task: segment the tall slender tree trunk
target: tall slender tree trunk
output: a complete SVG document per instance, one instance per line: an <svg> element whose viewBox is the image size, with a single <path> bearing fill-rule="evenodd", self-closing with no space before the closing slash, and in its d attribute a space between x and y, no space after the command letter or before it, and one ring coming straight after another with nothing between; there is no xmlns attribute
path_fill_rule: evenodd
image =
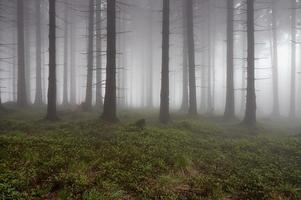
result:
<svg viewBox="0 0 301 200"><path fill-rule="evenodd" d="M196 86L195 67L195 55L194 36L194 29L193 10L193 0L188 0L186 1L187 17L187 31L188 51L188 55L189 75L189 111L188 111L190 115L197 115L197 111L196 94Z"/></svg>
<svg viewBox="0 0 301 200"><path fill-rule="evenodd" d="M28 105L27 100L26 86L25 69L25 61L24 32L24 4L23 0L17 0L17 29L18 37L17 35L18 41L18 69L17 98L17 104L22 107L24 107Z"/></svg>
<svg viewBox="0 0 301 200"><path fill-rule="evenodd" d="M273 2L272 15L272 36L273 34L272 41L272 52L273 50L272 60L273 86L273 109L272 113L277 116L280 114L279 111L279 94L278 67L278 40L277 25L277 21L276 17L277 15L277 11L276 2Z"/></svg>
<svg viewBox="0 0 301 200"><path fill-rule="evenodd" d="M64 76L63 85L63 105L69 104L68 103L68 62L69 56L68 51L69 43L68 45L69 38L69 34L68 36L69 31L69 27L68 22L69 24L68 11L68 4L67 6L68 0L65 4L64 11L64 63L63 78Z"/></svg>
<svg viewBox="0 0 301 200"><path fill-rule="evenodd" d="M161 89L160 110L160 114L159 119L161 123L168 123L170 119L169 106L169 44L170 24L170 0L163 0L163 14L162 35L162 62L161 83Z"/></svg>
<svg viewBox="0 0 301 200"><path fill-rule="evenodd" d="M102 118L107 121L114 122L118 121L116 111L117 113L117 109L116 88L116 0L107 0L107 55L106 78L106 85L105 94L104 107L103 111Z"/></svg>
<svg viewBox="0 0 301 200"><path fill-rule="evenodd" d="M77 68L76 67L76 41L75 37L76 29L76 24L74 20L72 19L71 25L70 42L70 103L73 105L77 104L76 103L77 90L76 85L77 84L76 73Z"/></svg>
<svg viewBox="0 0 301 200"><path fill-rule="evenodd" d="M25 23L25 37L24 35L25 42L24 40L25 48L25 73L26 87L27 101L30 105L31 103L31 97L32 89L31 80L32 76L31 71L32 73L31 60L31 41L30 43L31 37L31 26L29 20L30 18L30 14L29 10L30 2L28 2L25 6L25 11L26 9L25 16L25 21L29 21L27 23Z"/></svg>
<svg viewBox="0 0 301 200"><path fill-rule="evenodd" d="M230 119L235 117L235 104L234 83L234 64L233 59L234 51L233 46L234 36L233 32L234 26L233 27L234 7L233 0L228 0L227 3L228 6L227 11L227 84L226 89L227 87L226 96L226 102L224 116L226 119Z"/></svg>
<svg viewBox="0 0 301 200"><path fill-rule="evenodd" d="M243 60L242 62L241 81L242 84L241 85L242 89L241 87L241 113L242 115L245 111L246 97L246 72L247 66L246 68L247 63L246 63L244 58L246 57L246 50L247 42L246 37L247 33L243 33L242 40L242 52L241 56Z"/></svg>
<svg viewBox="0 0 301 200"><path fill-rule="evenodd" d="M102 34L101 29L102 25L101 8L101 0L97 0L96 7L96 84L97 82L96 89L96 106L102 109L103 105L103 99L102 88L103 84L102 73L102 37L101 39Z"/></svg>
<svg viewBox="0 0 301 200"><path fill-rule="evenodd" d="M188 44L187 27L187 16L186 1L183 1L183 19L182 17L183 23L183 44L182 48L183 53L182 68L182 101L181 110L185 112L189 109L189 94L188 90L189 86L188 79L188 47L187 42Z"/></svg>
<svg viewBox="0 0 301 200"><path fill-rule="evenodd" d="M207 30L208 38L207 36L208 42L208 72L207 77L208 75L207 82L207 97L208 105L207 112L208 114L212 114L214 109L213 110L212 97L212 69L211 46L212 46L211 41L212 40L211 35L211 1L207 1L208 5L208 19Z"/></svg>
<svg viewBox="0 0 301 200"><path fill-rule="evenodd" d="M256 125L256 103L255 82L255 50L254 45L255 47L254 26L254 0L247 0L247 37L248 43L247 70L247 92L246 107L246 111L244 121L245 124L252 127Z"/></svg>
<svg viewBox="0 0 301 200"><path fill-rule="evenodd" d="M49 77L48 82L49 80L48 87L48 97L47 112L46 119L52 121L54 121L58 119L57 114L57 96L56 75L56 0L49 0Z"/></svg>
<svg viewBox="0 0 301 200"><path fill-rule="evenodd" d="M12 86L13 102L16 102L17 100L17 71L18 65L17 58L18 60L17 55L17 49L15 45L13 48L13 60L12 77ZM17 42L17 34L14 30L13 37L13 41L14 43Z"/></svg>
<svg viewBox="0 0 301 200"><path fill-rule="evenodd" d="M296 105L295 107L296 101L296 0L292 0L292 8L291 27L291 91L290 110L290 118L295 118L296 116Z"/></svg>
<svg viewBox="0 0 301 200"><path fill-rule="evenodd" d="M84 106L84 109L88 111L92 110L92 97L93 73L93 68L94 58L93 54L94 46L94 0L89 0L89 19L88 42L88 55L87 62L88 60L87 67L87 75L86 90L86 94Z"/></svg>
<svg viewBox="0 0 301 200"><path fill-rule="evenodd" d="M122 64L124 69L123 68L122 75L122 86L123 84L122 93L122 106L125 107L127 106L128 93L127 76L128 60L127 55L128 57L127 44L127 34L123 34L122 41L122 47L121 47L123 54ZM127 30L127 23L126 19L123 19L122 22L122 26L125 31ZM121 18L126 18L126 16L124 12L123 13L123 17ZM152 74L150 74L150 77L152 77ZM151 88L150 90L152 90Z"/></svg>
<svg viewBox="0 0 301 200"><path fill-rule="evenodd" d="M148 40L148 85L147 92L148 90L147 105L149 108L153 107L153 16L152 12L153 8L153 3L152 5L153 0L148 0L149 10L150 8L148 15L148 21L149 25L148 34L149 39Z"/></svg>
<svg viewBox="0 0 301 200"><path fill-rule="evenodd" d="M126 104L126 94L127 96L126 88L127 90L126 77L127 60L126 40L126 34L122 34L120 37L120 49L122 53L122 55L120 58L120 63L122 67L122 69L120 73L120 101L119 105L121 108L125 108ZM120 26L121 32L124 31L126 31L127 27L126 26L126 22L125 18L126 18L125 12L121 12L120 15L121 15L120 19L121 18Z"/></svg>
<svg viewBox="0 0 301 200"><path fill-rule="evenodd" d="M1 84L0 86L0 112L3 108L1 97Z"/></svg>
<svg viewBox="0 0 301 200"><path fill-rule="evenodd" d="M42 51L41 38L41 2L40 0L36 0L35 4L36 14L36 87L35 100L35 104L39 105L43 104L42 89L42 59L41 55Z"/></svg>
<svg viewBox="0 0 301 200"><path fill-rule="evenodd" d="M45 43L46 39L45 39L47 36L47 32L45 28L46 26L41 26L41 37L42 55L42 71L41 69L42 77L42 92L43 102L47 102L47 95L48 95L46 91L47 91L47 84L46 86L47 81L47 77L46 73L47 69L45 60L46 55L45 51L46 51L45 47ZM45 19L46 15L42 12L41 13L41 24L43 25L46 20ZM46 5L46 1L41 1L41 10L46 9L47 9L45 5ZM48 5L48 2L47 3Z"/></svg>

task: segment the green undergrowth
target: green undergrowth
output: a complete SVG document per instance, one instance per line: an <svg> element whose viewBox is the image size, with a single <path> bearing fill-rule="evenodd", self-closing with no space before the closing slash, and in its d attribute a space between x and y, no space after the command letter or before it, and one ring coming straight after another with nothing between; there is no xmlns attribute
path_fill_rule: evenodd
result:
<svg viewBox="0 0 301 200"><path fill-rule="evenodd" d="M269 199L301 199L301 137L292 135L274 135L263 128L259 128L256 134L251 134L243 127L231 125L227 127L218 125L202 119L177 119L165 126L154 123L148 124L144 130L137 128L128 120L115 125L106 123L97 118L86 120L77 119L73 122L71 117L66 113L68 120L62 120L56 123L52 123L36 120L22 120L12 117L0 120L0 199L72 199L99 200L164 199L177 199L181 200L206 199L248 199L252 200ZM129 114L123 114L131 119L136 118Z"/></svg>

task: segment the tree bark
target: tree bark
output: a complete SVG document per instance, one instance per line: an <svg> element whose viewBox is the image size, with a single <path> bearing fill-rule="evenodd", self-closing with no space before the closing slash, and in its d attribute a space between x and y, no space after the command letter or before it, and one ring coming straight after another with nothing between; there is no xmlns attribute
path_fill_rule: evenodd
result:
<svg viewBox="0 0 301 200"><path fill-rule="evenodd" d="M47 112L46 119L52 121L54 121L58 119L57 114L57 96L56 75L56 0L49 0L49 77L48 82L49 80L48 87L48 97Z"/></svg>
<svg viewBox="0 0 301 200"><path fill-rule="evenodd" d="M110 122L114 122L118 121L116 111L117 113L116 86L116 0L107 0L107 55L106 78L106 86L105 93L104 108L102 116L103 119Z"/></svg>
<svg viewBox="0 0 301 200"><path fill-rule="evenodd" d="M36 105L40 105L43 104L42 89L42 66L42 59L41 55L42 51L41 38L41 2L40 0L36 0L35 4L36 10L36 84L35 103Z"/></svg>
<svg viewBox="0 0 301 200"><path fill-rule="evenodd" d="M25 67L25 56L24 37L24 4L23 0L18 0L17 3L17 24L18 52L18 69L17 98L17 104L22 107L24 107L28 105L27 100L26 86Z"/></svg>
<svg viewBox="0 0 301 200"><path fill-rule="evenodd" d="M15 45L13 48L13 58L14 56L13 60L12 75L12 86L13 102L16 102L17 100L17 70L18 66L17 62L18 64L17 58L18 60L17 53L17 48ZM14 31L13 36L13 41L14 43L17 42L17 33L18 32Z"/></svg>
<svg viewBox="0 0 301 200"><path fill-rule="evenodd" d="M208 38L207 36L208 44L208 63L207 86L207 101L208 103L207 114L212 114L214 110L213 106L212 95L212 68L211 47L212 46L211 41L212 40L211 35L211 1L207 1L208 5L208 19L207 30Z"/></svg>
<svg viewBox="0 0 301 200"><path fill-rule="evenodd" d="M290 110L290 118L295 118L296 116L296 105L295 107L296 101L296 0L292 0L292 9L291 28L291 91Z"/></svg>
<svg viewBox="0 0 301 200"><path fill-rule="evenodd" d="M163 0L163 14L162 35L162 64L161 81L160 110L160 114L159 119L161 123L168 123L170 119L169 106L169 43L170 23L170 1L168 0Z"/></svg>
<svg viewBox="0 0 301 200"><path fill-rule="evenodd" d="M65 4L64 11L64 61L63 78L64 76L63 83L63 105L64 105L68 104L68 61L69 57L68 50L68 42L69 38L68 33L69 33L69 29L68 22L69 24L68 11L68 5L67 7L68 0Z"/></svg>
<svg viewBox="0 0 301 200"><path fill-rule="evenodd" d="M224 115L225 119L230 119L235 117L235 103L234 84L234 64L233 59L234 51L233 46L234 36L233 31L234 27L233 23L234 11L234 7L233 0L228 0L227 3L228 7L227 8L227 81L226 102Z"/></svg>
<svg viewBox="0 0 301 200"><path fill-rule="evenodd" d="M97 0L96 7L96 84L97 82L96 89L96 106L101 109L102 109L103 105L103 100L102 87L103 83L102 76L102 40L101 35L102 37L101 26L102 21L101 12L101 0Z"/></svg>
<svg viewBox="0 0 301 200"><path fill-rule="evenodd" d="M31 64L31 45L30 41L31 37L31 25L29 21L31 16L29 9L30 7L30 2L28 2L25 6L25 11L27 11L23 14L25 14L25 33L24 37L25 51L25 73L26 89L27 99L27 103L31 104L31 95L32 89L31 78L32 74L31 73L32 69Z"/></svg>
<svg viewBox="0 0 301 200"><path fill-rule="evenodd" d="M153 106L153 16L152 12L153 8L153 3L152 5L153 0L148 0L149 10L150 8L148 15L148 21L149 25L148 34L149 39L148 40L148 85L147 92L148 90L147 105L150 108L154 107Z"/></svg>
<svg viewBox="0 0 301 200"><path fill-rule="evenodd" d="M188 43L187 28L187 16L186 1L183 1L183 43L183 47L182 45L183 51L183 58L182 63L183 61L182 68L182 100L181 111L187 112L189 108L189 95L188 88L189 90L188 75L188 48L187 41Z"/></svg>
<svg viewBox="0 0 301 200"><path fill-rule="evenodd" d="M93 54L94 46L94 6L94 0L90 0L89 3L89 31L88 45L88 55L87 62L88 60L87 67L87 75L86 90L86 94L84 106L84 109L88 111L92 110L92 97L93 73L93 66L94 58Z"/></svg>
<svg viewBox="0 0 301 200"><path fill-rule="evenodd" d="M193 0L188 0L186 1L187 17L187 31L188 51L188 55L189 75L189 109L188 111L189 115L197 115L197 111L196 94L196 87L195 68L195 55L194 36L194 29L193 10Z"/></svg>
<svg viewBox="0 0 301 200"><path fill-rule="evenodd" d="M251 127L255 126L256 124L256 103L255 82L255 50L254 45L255 47L254 26L254 0L247 0L247 37L248 43L247 70L247 92L246 107L246 111L244 121L245 124Z"/></svg>
<svg viewBox="0 0 301 200"><path fill-rule="evenodd" d="M77 68L76 67L76 41L75 37L76 31L76 25L75 20L71 19L72 20L71 24L70 43L70 103L73 105L77 104L76 103L77 90L76 86L77 82L76 75Z"/></svg>
<svg viewBox="0 0 301 200"><path fill-rule="evenodd" d="M241 56L243 59L242 63L241 80L241 106L240 110L242 115L245 111L246 97L246 72L247 66L246 68L247 63L246 63L244 58L246 57L246 51L247 41L246 37L247 33L243 33L242 40L242 52Z"/></svg>

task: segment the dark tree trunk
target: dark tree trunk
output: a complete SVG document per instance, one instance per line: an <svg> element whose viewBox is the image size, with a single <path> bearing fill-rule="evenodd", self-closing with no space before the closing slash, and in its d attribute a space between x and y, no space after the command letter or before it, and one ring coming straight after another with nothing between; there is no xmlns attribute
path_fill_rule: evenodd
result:
<svg viewBox="0 0 301 200"><path fill-rule="evenodd" d="M235 98L234 89L234 66L233 57L234 53L233 44L234 39L233 41L234 36L233 33L234 25L233 27L234 7L233 0L228 0L227 3L228 6L227 11L227 83L226 90L227 88L226 95L226 101L224 117L227 119L230 119L235 117Z"/></svg>
<svg viewBox="0 0 301 200"><path fill-rule="evenodd" d="M292 9L291 28L291 92L290 111L290 116L291 118L295 118L296 116L296 108L295 103L296 105L296 0L292 0Z"/></svg>
<svg viewBox="0 0 301 200"><path fill-rule="evenodd" d="M248 47L247 54L248 52L247 61L247 92L246 107L246 111L244 121L245 124L252 127L256 125L256 103L255 82L255 47L254 49L255 44L254 39L255 41L254 34L254 0L247 0L247 33Z"/></svg>
<svg viewBox="0 0 301 200"><path fill-rule="evenodd" d="M102 40L101 35L102 37L101 30L101 25L102 21L101 14L101 0L97 0L96 7L96 84L97 82L96 89L96 106L102 109L103 105L103 99L102 88L103 84L102 75Z"/></svg>
<svg viewBox="0 0 301 200"><path fill-rule="evenodd" d="M1 85L0 87L0 110L2 110L3 109L1 97Z"/></svg>
<svg viewBox="0 0 301 200"><path fill-rule="evenodd" d="M103 111L102 118L107 121L114 122L118 121L116 113L117 109L116 90L116 0L107 0L107 55L106 78L106 83L105 94L104 107Z"/></svg>
<svg viewBox="0 0 301 200"><path fill-rule="evenodd" d="M188 55L189 75L189 109L188 111L190 115L197 115L197 111L196 94L196 86L195 67L195 53L194 38L194 34L193 5L193 0L187 0L186 8L187 10L187 31L188 51Z"/></svg>
<svg viewBox="0 0 301 200"><path fill-rule="evenodd" d="M277 18L276 8L277 10L276 4L277 3L273 2L272 17L272 32L273 36L272 40L272 49L273 53L272 58L273 82L273 110L272 112L274 116L278 116L280 114L279 111L279 96L278 69L278 40L277 25L277 21L276 16Z"/></svg>
<svg viewBox="0 0 301 200"><path fill-rule="evenodd" d="M26 87L25 68L25 56L24 37L24 4L23 0L18 0L17 3L17 19L18 47L18 69L17 98L17 104L22 107L24 107L28 105L27 100Z"/></svg>
<svg viewBox="0 0 301 200"><path fill-rule="evenodd" d="M68 0L65 4L64 13L64 61L63 78L63 105L69 104L68 103L68 61L69 57L68 50L68 42L69 38L68 33L69 33L69 29L68 22L69 24L68 13L68 5L67 7Z"/></svg>
<svg viewBox="0 0 301 200"><path fill-rule="evenodd" d="M16 102L17 100L17 71L18 65L17 58L18 60L17 55L17 50L16 45L13 49L13 58L14 56L13 60L12 79L12 90L13 98L13 102ZM13 42L15 43L17 42L16 38L17 40L17 32L14 31L13 36Z"/></svg>
<svg viewBox="0 0 301 200"><path fill-rule="evenodd" d="M93 63L94 58L93 54L94 46L94 6L94 0L90 0L89 3L89 25L88 51L88 55L87 62L88 60L87 67L87 77L86 90L86 94L84 106L84 109L88 111L92 110L92 97L93 73Z"/></svg>
<svg viewBox="0 0 301 200"><path fill-rule="evenodd" d="M162 42L162 62L161 83L161 88L160 109L160 114L159 119L161 123L168 123L170 119L169 106L169 43L170 23L170 1L168 0L163 0L163 11Z"/></svg>
<svg viewBox="0 0 301 200"><path fill-rule="evenodd" d="M188 79L188 50L187 43L188 39L187 34L187 14L186 3L187 2L183 1L183 24L183 53L182 78L183 79L182 86L182 100L181 111L187 112L189 108L189 94L188 90L189 86Z"/></svg>
<svg viewBox="0 0 301 200"><path fill-rule="evenodd" d="M56 0L49 0L49 64L48 95L47 113L46 118L47 120L54 121L58 119L57 114L57 96L56 75Z"/></svg>
<svg viewBox="0 0 301 200"><path fill-rule="evenodd" d="M42 51L41 38L41 2L40 0L36 0L35 5L36 3L36 87L35 100L35 104L39 105L43 104L42 89L42 59L41 55Z"/></svg>

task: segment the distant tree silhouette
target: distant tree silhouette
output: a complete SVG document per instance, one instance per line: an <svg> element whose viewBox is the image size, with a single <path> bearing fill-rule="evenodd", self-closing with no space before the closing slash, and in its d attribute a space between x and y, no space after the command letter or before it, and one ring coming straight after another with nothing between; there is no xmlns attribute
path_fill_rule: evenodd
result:
<svg viewBox="0 0 301 200"><path fill-rule="evenodd" d="M41 1L39 0L35 0L36 19L36 87L35 100L35 104L39 105L43 104L42 87L42 54L41 27Z"/></svg>
<svg viewBox="0 0 301 200"><path fill-rule="evenodd" d="M17 93L17 104L22 107L24 107L28 105L27 100L26 83L25 64L25 58L24 29L24 1L22 0L17 0L17 30L18 56L18 64Z"/></svg>

